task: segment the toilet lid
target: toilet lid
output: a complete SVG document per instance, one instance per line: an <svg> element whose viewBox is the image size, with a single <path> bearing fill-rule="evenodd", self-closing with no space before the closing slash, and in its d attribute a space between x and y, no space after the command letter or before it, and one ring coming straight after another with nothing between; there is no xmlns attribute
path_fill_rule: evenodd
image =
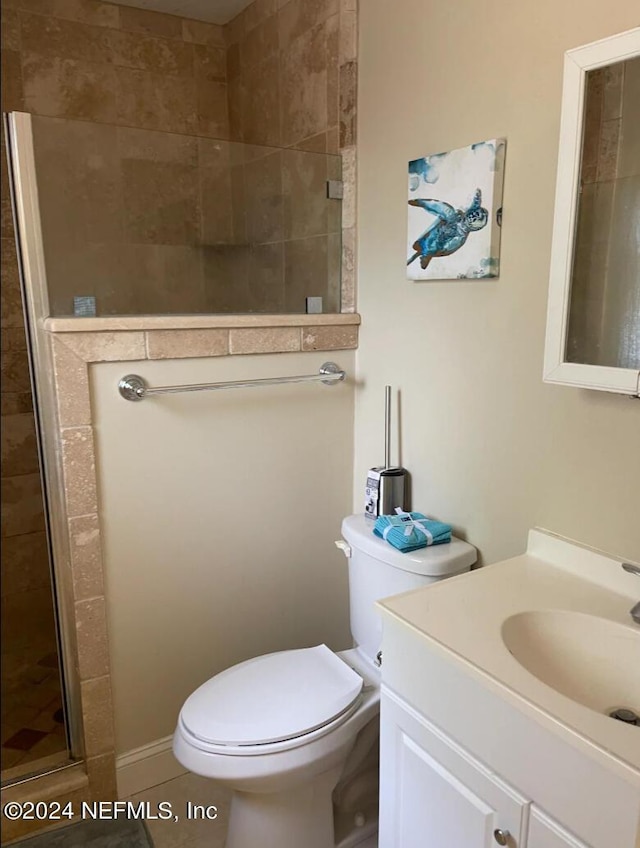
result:
<svg viewBox="0 0 640 848"><path fill-rule="evenodd" d="M351 706L362 690L363 679L324 645L311 648L283 651L255 658L234 666L215 676L197 689L185 702L181 714L184 725L194 736L206 742L224 745L257 745L287 740L307 733L330 722Z"/></svg>

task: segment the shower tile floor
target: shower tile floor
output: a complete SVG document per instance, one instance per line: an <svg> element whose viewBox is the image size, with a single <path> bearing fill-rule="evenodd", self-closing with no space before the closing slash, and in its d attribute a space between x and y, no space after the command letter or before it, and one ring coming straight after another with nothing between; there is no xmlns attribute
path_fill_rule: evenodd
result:
<svg viewBox="0 0 640 848"><path fill-rule="evenodd" d="M30 766L40 760L55 754L65 754L67 749L57 653L37 647L23 648L2 653L1 690L0 704L2 717L0 733L2 772L17 769L28 771Z"/></svg>

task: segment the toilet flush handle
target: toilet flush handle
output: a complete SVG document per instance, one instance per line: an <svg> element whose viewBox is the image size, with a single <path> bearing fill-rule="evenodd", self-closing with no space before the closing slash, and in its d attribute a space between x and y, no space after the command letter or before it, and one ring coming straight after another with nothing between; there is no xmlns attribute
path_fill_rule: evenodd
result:
<svg viewBox="0 0 640 848"><path fill-rule="evenodd" d="M350 558L352 554L352 550L350 546L343 540L336 540L335 543L336 547L341 550L344 554L346 558Z"/></svg>

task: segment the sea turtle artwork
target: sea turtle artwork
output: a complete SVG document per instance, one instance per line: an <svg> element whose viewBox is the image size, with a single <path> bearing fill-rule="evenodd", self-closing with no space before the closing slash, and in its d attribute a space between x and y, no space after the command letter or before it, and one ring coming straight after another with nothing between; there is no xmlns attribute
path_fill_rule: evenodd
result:
<svg viewBox="0 0 640 848"><path fill-rule="evenodd" d="M419 257L421 269L425 270L433 258L448 256L461 248L465 243L470 233L484 228L488 221L488 210L482 207L482 190L477 189L472 203L467 210L456 209L448 203L434 199L412 199L408 201L409 205L420 207L435 216L436 220L412 245L415 252L407 261L408 266Z"/></svg>
<svg viewBox="0 0 640 848"><path fill-rule="evenodd" d="M502 218L502 190L506 139L492 139L447 152L428 155L408 163L408 211L407 276L413 280L438 279L473 279L498 276L500 237Z"/></svg>

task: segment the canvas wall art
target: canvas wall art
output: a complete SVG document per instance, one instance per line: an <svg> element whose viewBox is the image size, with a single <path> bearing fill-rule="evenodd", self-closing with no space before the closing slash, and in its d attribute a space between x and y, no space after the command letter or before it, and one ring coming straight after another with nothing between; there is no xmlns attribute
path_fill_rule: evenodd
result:
<svg viewBox="0 0 640 848"><path fill-rule="evenodd" d="M499 276L500 235L502 215L502 195L506 140L498 138L480 142L447 152L430 155L408 162L408 222L407 277L413 280L473 279Z"/></svg>

